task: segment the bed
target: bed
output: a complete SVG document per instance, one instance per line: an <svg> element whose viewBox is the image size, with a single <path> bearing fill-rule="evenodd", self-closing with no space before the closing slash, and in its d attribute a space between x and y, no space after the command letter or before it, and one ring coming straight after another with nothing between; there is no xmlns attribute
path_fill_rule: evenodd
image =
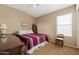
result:
<svg viewBox="0 0 79 59"><path fill-rule="evenodd" d="M41 33L39 33L37 34L32 32L32 31L27 31L28 33L26 34L27 33L22 31L22 33L15 35L21 39L21 41L25 43L25 46L27 47L26 51L28 54L32 54L35 50L39 49L40 47L45 46L46 44L48 44L48 36L46 34L41 34ZM29 33L30 32L30 33Z"/></svg>

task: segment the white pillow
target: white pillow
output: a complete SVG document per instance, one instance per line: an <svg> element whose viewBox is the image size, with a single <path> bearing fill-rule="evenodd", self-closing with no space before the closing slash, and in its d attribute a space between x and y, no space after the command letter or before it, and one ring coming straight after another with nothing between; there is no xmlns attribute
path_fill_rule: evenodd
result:
<svg viewBox="0 0 79 59"><path fill-rule="evenodd" d="M34 32L31 30L20 30L19 29L18 34L30 34Z"/></svg>
<svg viewBox="0 0 79 59"><path fill-rule="evenodd" d="M30 34L34 32L31 30L26 30L27 33L25 34Z"/></svg>
<svg viewBox="0 0 79 59"><path fill-rule="evenodd" d="M19 29L18 34L26 34L26 30L20 30Z"/></svg>

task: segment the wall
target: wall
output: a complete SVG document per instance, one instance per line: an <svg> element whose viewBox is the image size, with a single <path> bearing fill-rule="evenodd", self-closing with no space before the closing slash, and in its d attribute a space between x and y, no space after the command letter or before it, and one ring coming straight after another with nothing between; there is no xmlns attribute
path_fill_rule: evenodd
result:
<svg viewBox="0 0 79 59"><path fill-rule="evenodd" d="M36 22L38 27L39 32L42 33L48 34L49 36L50 41L54 42L54 41L56 37L56 16L63 15L68 13L72 13L72 25L73 23L72 27L73 25L72 30L73 30L72 33L73 31L72 37L65 37L64 41L65 45L72 46L72 47L76 47L77 43L76 45L77 41L77 28L76 30L77 26L76 22L77 23L76 17L77 19L76 15L77 17L76 12L76 5L73 5L73 6L66 8L65 8L61 10L56 11L46 15L42 16L38 18L36 18Z"/></svg>
<svg viewBox="0 0 79 59"><path fill-rule="evenodd" d="M77 21L78 19L77 26L77 48L79 48L79 10L78 12L78 17Z"/></svg>
<svg viewBox="0 0 79 59"><path fill-rule="evenodd" d="M54 14L51 14L47 15L37 18L36 21L38 29L38 32L41 33L48 34L50 41L54 41L53 40L54 38L55 40L56 36L56 29L55 29L56 27L56 23L55 19ZM52 39L52 40L51 40L51 39Z"/></svg>
<svg viewBox="0 0 79 59"><path fill-rule="evenodd" d="M31 16L21 11L8 7L4 5L0 5L0 24L6 24L8 27L7 32L9 33L13 33L13 32L18 30L21 29L20 22L22 21L26 21L28 24L27 28L30 29L31 28L31 24L34 23L34 18Z"/></svg>
<svg viewBox="0 0 79 59"><path fill-rule="evenodd" d="M77 48L79 48L79 5L76 6L78 6L77 13Z"/></svg>

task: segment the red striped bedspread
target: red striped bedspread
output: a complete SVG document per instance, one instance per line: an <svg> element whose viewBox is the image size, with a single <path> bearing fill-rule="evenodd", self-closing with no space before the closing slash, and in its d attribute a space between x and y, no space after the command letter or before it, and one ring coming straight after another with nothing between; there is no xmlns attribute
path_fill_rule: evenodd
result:
<svg viewBox="0 0 79 59"><path fill-rule="evenodd" d="M37 34L31 33L33 34L27 34L19 35L22 37L26 39L27 40L26 44L27 42L27 48L28 50L37 45L45 41L49 42L48 41L48 36L44 34Z"/></svg>

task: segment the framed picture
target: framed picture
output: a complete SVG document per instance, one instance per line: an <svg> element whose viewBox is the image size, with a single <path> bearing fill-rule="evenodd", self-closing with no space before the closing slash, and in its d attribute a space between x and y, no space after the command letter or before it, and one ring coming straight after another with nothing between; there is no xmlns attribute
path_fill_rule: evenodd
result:
<svg viewBox="0 0 79 59"><path fill-rule="evenodd" d="M27 22L21 22L21 26L23 27L27 27Z"/></svg>

